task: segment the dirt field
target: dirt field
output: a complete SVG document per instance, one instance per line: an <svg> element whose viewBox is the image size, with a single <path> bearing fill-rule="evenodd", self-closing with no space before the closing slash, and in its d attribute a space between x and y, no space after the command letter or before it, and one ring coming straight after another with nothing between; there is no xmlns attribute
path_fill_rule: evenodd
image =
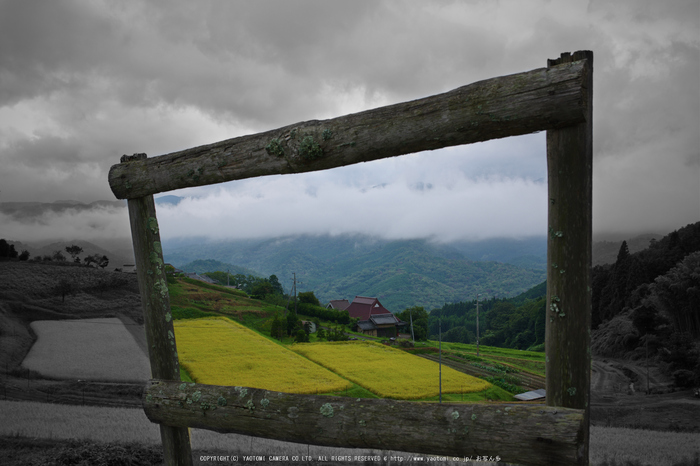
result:
<svg viewBox="0 0 700 466"><path fill-rule="evenodd" d="M646 367L634 362L605 358L607 359L594 359L592 367L591 418L592 425L623 427L682 432L700 432L700 398L694 398L692 390L675 390L670 380L662 375L656 367L650 367L648 378ZM646 394L647 382L651 394Z"/></svg>
<svg viewBox="0 0 700 466"><path fill-rule="evenodd" d="M0 358L0 395L4 399L28 400L77 404L89 404L109 406L139 406L143 383L105 382L86 381L78 378L46 377L21 365L38 337L29 325L35 321L60 321L72 319L118 318L123 322L139 325L126 326L143 351L145 346L142 324L143 320L137 282L135 275L77 266L3 261L0 265ZM70 292L63 296L58 286L61 282L70 284Z"/></svg>

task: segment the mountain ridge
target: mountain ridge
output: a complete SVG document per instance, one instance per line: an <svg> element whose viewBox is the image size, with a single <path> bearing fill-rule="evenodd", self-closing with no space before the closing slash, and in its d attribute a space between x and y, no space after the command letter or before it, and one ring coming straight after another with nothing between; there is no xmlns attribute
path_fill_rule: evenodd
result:
<svg viewBox="0 0 700 466"><path fill-rule="evenodd" d="M213 259L224 263L233 264L257 271L262 276L277 275L285 288L290 290L292 274L296 274L298 291L313 291L322 302L343 298L351 299L356 295L370 295L378 297L390 310L398 311L417 304L428 308L438 307L447 302L464 300L479 293L505 297L523 292L544 280L545 274L543 270L521 268L514 265L492 261L472 261L457 249L449 245L433 243L424 239L400 240L389 241L362 235L317 236L299 235L271 239L202 243L172 249L167 241L163 245L165 260L178 268L199 258Z"/></svg>

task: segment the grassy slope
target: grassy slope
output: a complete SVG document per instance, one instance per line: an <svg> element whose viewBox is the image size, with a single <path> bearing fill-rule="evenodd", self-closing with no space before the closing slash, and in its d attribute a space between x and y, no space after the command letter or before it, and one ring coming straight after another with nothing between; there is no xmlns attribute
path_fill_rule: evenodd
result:
<svg viewBox="0 0 700 466"><path fill-rule="evenodd" d="M75 266L68 263L61 265L55 263L15 262L1 261L0 266L0 302L13 303L23 303L23 312L18 314L26 321L90 317L113 317L118 313L123 313L139 323L143 323L139 290L135 274L105 271L87 267ZM70 292L63 297L56 288L62 280L70 285Z"/></svg>
<svg viewBox="0 0 700 466"><path fill-rule="evenodd" d="M479 357L488 362L498 363L511 366L521 371L545 377L545 355L544 353L480 345L479 350ZM443 348L456 353L476 356L476 345L471 344L453 343L442 343ZM439 342L430 342L433 346L437 347Z"/></svg>

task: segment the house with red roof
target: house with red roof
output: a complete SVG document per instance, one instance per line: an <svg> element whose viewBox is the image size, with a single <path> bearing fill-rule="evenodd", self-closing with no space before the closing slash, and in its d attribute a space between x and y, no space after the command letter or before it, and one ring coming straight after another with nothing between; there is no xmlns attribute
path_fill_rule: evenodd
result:
<svg viewBox="0 0 700 466"><path fill-rule="evenodd" d="M371 297L356 296L346 309L351 318L359 319L356 330L368 335L379 337L396 337L399 332L399 328L407 324L401 321L382 305L377 298Z"/></svg>

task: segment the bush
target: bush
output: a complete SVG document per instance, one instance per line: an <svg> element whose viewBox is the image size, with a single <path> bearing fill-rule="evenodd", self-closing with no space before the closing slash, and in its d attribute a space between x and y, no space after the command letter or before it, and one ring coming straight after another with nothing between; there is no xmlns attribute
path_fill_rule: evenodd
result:
<svg viewBox="0 0 700 466"><path fill-rule="evenodd" d="M335 322L339 324L350 324L349 312L345 311L330 309L309 303L299 302L297 305L298 313L310 317L316 317L322 320Z"/></svg>
<svg viewBox="0 0 700 466"><path fill-rule="evenodd" d="M296 342L300 343L309 342L309 337L307 333L302 329L301 328L296 331L295 337L294 337Z"/></svg>
<svg viewBox="0 0 700 466"><path fill-rule="evenodd" d="M492 384L497 386L511 393L516 394L524 393L526 391L520 387L512 383L509 383L505 378L493 377L488 377L484 379Z"/></svg>
<svg viewBox="0 0 700 466"><path fill-rule="evenodd" d="M680 369L672 373L675 385L679 387L685 388L689 388L694 385L695 377L695 373L692 371L684 369Z"/></svg>
<svg viewBox="0 0 700 466"><path fill-rule="evenodd" d="M184 308L177 306L171 306L171 311L173 319L193 319L205 317L210 317L217 316L217 314L206 312L196 308L192 307L188 307Z"/></svg>

